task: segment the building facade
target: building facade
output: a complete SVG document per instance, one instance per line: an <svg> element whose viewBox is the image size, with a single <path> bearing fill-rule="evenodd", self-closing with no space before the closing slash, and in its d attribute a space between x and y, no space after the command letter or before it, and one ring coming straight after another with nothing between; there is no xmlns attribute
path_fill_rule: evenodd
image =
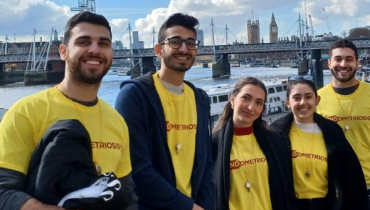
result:
<svg viewBox="0 0 370 210"><path fill-rule="evenodd" d="M131 49L143 49L144 47L144 41L140 41L139 38L139 32L137 31L133 31L132 34L133 38L132 45Z"/></svg>
<svg viewBox="0 0 370 210"><path fill-rule="evenodd" d="M202 29L196 29L197 36L197 40L201 41L200 42L200 46L204 46L204 33Z"/></svg>
<svg viewBox="0 0 370 210"><path fill-rule="evenodd" d="M272 13L271 21L270 24L269 29L269 33L270 43L274 43L278 42L278 28L277 24L275 20L274 14Z"/></svg>
<svg viewBox="0 0 370 210"><path fill-rule="evenodd" d="M255 44L260 43L260 27L259 20L254 21L248 20L247 24L248 40L248 44Z"/></svg>

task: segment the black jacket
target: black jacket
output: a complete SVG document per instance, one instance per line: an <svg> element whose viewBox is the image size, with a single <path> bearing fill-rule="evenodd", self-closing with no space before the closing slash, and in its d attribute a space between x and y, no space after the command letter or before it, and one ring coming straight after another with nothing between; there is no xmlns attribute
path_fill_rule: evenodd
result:
<svg viewBox="0 0 370 210"><path fill-rule="evenodd" d="M40 201L47 204L56 205L67 194L83 188L88 187L104 175L99 176L96 171L95 166L92 160L92 151L90 137L89 133L81 123L77 120L62 120L58 121L49 128L37 146L31 158L27 178L26 191ZM64 207L71 207L71 209L86 209L113 210L133 208L137 205L131 203L134 201L131 177L129 180L123 179L119 180L119 190L109 191L113 197L105 200L103 196L84 198L76 198L66 201ZM112 175L113 179L118 181L114 175ZM106 189L110 190L108 185Z"/></svg>
<svg viewBox="0 0 370 210"><path fill-rule="evenodd" d="M268 164L269 177L270 197L273 210L287 210L296 209L295 204L295 199L292 172L292 162L289 149L283 138L276 133L254 124L253 127L253 131L260 147L266 157ZM229 119L227 123L219 130L212 135L213 157L215 162L214 171L214 179L216 186L217 198L216 196L217 206L217 210L229 210L230 174L230 155L232 146L233 132L233 124L232 119Z"/></svg>
<svg viewBox="0 0 370 210"><path fill-rule="evenodd" d="M192 84L186 81L183 81L193 89L195 98L197 114L197 129L196 134L194 163L191 178L191 185L192 193L191 198L180 192L176 187L176 178L171 156L167 142L167 135L165 117L162 105L158 94L155 87L151 72L132 80L124 81L121 85L121 90L116 99L116 110L124 117L129 129L130 139L130 149L132 168L132 175L138 200L139 210L157 210L161 209L172 210L188 210L193 208L193 202L207 210L213 210L215 206L215 187L212 181L212 172L211 143L209 127L210 106L207 94L201 89L197 88Z"/></svg>
<svg viewBox="0 0 370 210"><path fill-rule="evenodd" d="M328 193L326 199L328 203L327 204L330 210L338 209L343 210L368 210L367 190L364 175L359 161L352 148L348 142L340 126L334 122L325 118L320 115L315 113L314 116L314 120L322 131L327 151L328 169ZM290 145L289 133L294 119L293 114L289 112L289 114L272 123L269 128L276 131L285 137Z"/></svg>

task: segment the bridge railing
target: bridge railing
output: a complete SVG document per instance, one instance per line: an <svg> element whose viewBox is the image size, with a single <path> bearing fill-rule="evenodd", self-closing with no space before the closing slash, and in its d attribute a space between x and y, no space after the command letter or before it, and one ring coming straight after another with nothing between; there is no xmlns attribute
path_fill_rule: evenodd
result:
<svg viewBox="0 0 370 210"><path fill-rule="evenodd" d="M325 50L329 49L334 40L330 41L317 41L303 42L302 48L300 48L298 42L282 42L274 43L252 44L223 45L211 46L200 46L198 50L198 55L214 55L214 47L217 54L242 54L257 53L280 52L289 52L296 51L301 49L306 50L315 49L320 49ZM154 57L156 56L153 48L146 48L144 49L134 49L114 50L113 55L115 59L133 58ZM8 55L0 54L0 63L19 62L27 62L29 58L29 54L12 54ZM370 49L370 40L364 39L359 40L352 40L356 46L360 49ZM60 60L59 56L55 52L50 56L50 60Z"/></svg>

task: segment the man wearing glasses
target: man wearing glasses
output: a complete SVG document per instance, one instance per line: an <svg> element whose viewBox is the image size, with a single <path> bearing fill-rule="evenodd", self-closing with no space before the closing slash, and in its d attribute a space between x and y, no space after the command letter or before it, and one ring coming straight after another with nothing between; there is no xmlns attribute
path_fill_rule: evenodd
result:
<svg viewBox="0 0 370 210"><path fill-rule="evenodd" d="M138 198L139 209L152 210L162 209L171 210L211 210L215 208L215 187L212 181L212 171L211 150L209 126L210 105L207 94L202 90L194 87L194 85L184 80L185 73L192 67L196 56L199 43L196 39L196 33L195 29L199 23L197 19L188 15L178 13L173 15L163 23L158 34L158 43L155 47L155 53L161 60L161 69L156 73L149 73L133 80L126 81L121 84L121 90L117 97L116 108L125 119L129 129L132 166L133 170L132 174Z"/></svg>
<svg viewBox="0 0 370 210"><path fill-rule="evenodd" d="M330 58L328 63L333 77L332 82L321 89L318 92L321 97L321 101L317 110L319 114L338 123L342 128L346 137L356 153L360 161L365 177L366 182L368 189L369 199L370 197L370 102L370 85L367 83L356 79L355 75L360 63L358 59L358 52L356 47L351 41L343 39L334 42L329 50L329 54Z"/></svg>

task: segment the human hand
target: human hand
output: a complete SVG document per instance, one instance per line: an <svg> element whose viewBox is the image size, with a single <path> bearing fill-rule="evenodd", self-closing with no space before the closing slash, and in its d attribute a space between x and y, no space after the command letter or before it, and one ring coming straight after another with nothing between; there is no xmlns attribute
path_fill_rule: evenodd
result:
<svg viewBox="0 0 370 210"><path fill-rule="evenodd" d="M192 210L205 210L203 208L194 203Z"/></svg>

